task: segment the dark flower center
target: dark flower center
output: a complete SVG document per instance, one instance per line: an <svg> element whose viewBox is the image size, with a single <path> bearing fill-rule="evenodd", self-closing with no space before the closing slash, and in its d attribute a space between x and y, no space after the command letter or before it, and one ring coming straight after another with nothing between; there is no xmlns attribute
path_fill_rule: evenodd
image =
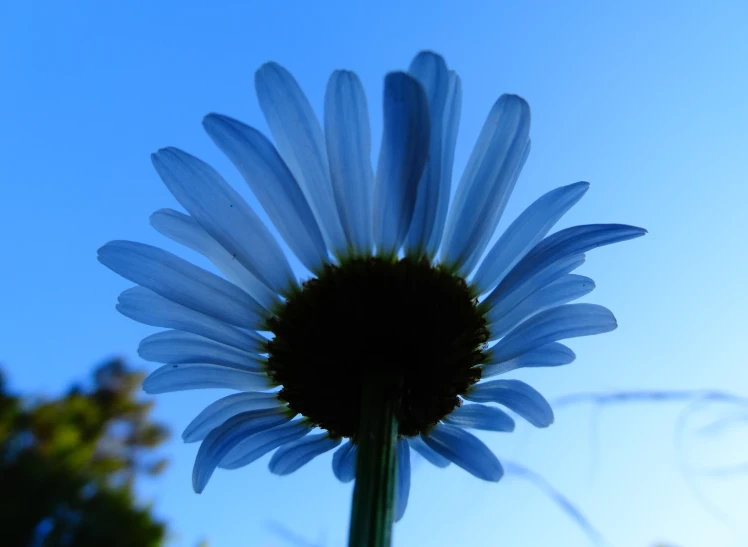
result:
<svg viewBox="0 0 748 547"><path fill-rule="evenodd" d="M480 369L488 336L484 318L476 309L477 302L463 279L425 260L405 259L395 262L377 258L353 259L339 266L329 265L319 277L305 282L300 290L288 298L283 307L267 324L276 337L268 345L269 374L282 388L279 395L293 409L336 436L356 438L360 419L363 382L376 381L388 387L389 396L394 397L400 435L411 436L426 431L459 405L459 396L480 379Z"/></svg>

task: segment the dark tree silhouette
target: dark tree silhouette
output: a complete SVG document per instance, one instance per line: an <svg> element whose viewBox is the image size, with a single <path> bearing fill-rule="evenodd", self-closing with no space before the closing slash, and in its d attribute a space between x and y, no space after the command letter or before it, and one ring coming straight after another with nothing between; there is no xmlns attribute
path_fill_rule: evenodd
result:
<svg viewBox="0 0 748 547"><path fill-rule="evenodd" d="M152 403L137 399L143 375L128 369L122 361L114 360L97 367L88 386L75 385L64 395L55 399L33 398L10 393L0 373L0 522L3 533L3 546L79 546L83 547L156 546L162 544L167 532L166 526L152 515L150 508L140 506L134 498L133 487L136 476L158 474L167 462L154 456L155 449L168 437L167 429L149 419Z"/></svg>

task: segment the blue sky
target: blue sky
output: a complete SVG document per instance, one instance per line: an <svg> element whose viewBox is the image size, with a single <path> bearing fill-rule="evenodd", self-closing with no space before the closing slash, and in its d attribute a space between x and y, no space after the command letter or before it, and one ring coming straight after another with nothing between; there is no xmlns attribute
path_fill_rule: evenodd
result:
<svg viewBox="0 0 748 547"><path fill-rule="evenodd" d="M114 309L117 294L130 285L96 263L96 248L111 239L131 239L178 249L148 227L151 211L177 205L150 166L149 154L162 146L176 145L216 165L251 202L248 189L203 132L199 121L210 111L226 113L266 131L253 91L253 71L266 60L276 60L293 72L320 113L327 77L336 67L356 70L367 89L375 144L381 129L380 109L383 75L406 67L417 50L434 49L462 76L464 99L455 170L459 174L492 102L503 92L519 93L531 103L533 150L500 226L505 227L523 208L549 189L583 179L593 188L561 223L623 222L648 228L648 237L592 252L580 272L596 279L597 289L586 299L612 308L621 326L614 333L569 343L579 357L572 366L518 373L550 398L578 391L632 388L674 389L717 388L748 394L745 349L748 265L745 250L748 156L747 3L738 0L713 2L365 2L223 2L220 6L197 2L5 2L0 10L0 113L2 188L0 202L2 315L0 319L0 358L15 388L54 394L106 356L122 355L147 368L134 354L139 340L153 330L123 318ZM614 546L649 546L661 539L687 547L745 545L748 529L723 525L700 505L674 465L673 428L680 407L645 405L607 410L598 419L596 452L591 449L589 407L558 411L556 424L543 432L522 426L511 436L488 435L487 442L500 456L533 467L578 504ZM173 441L166 449L173 463L163 478L142 486L142 493L174 527L177 545L192 545L203 536L216 546L289 546L270 523L277 522L312 541L329 546L345 544L351 490L333 479L328 454L289 477L270 476L264 460L240 471L217 473L200 497L191 491L190 472L197 447ZM530 484L511 477L497 485L482 483L458 469L439 470L416 461L409 512L395 530L396 545L584 546L584 535ZM731 457L746 460L744 428L715 437L689 437L689 456L714 465ZM218 394L190 392L159 397L156 414L177 431ZM734 520L748 504L745 478L698 480L709 500Z"/></svg>

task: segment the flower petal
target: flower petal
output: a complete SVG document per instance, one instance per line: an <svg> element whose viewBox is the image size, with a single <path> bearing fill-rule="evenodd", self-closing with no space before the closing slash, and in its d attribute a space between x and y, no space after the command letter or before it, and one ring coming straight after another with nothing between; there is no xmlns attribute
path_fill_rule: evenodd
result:
<svg viewBox="0 0 748 547"><path fill-rule="evenodd" d="M495 361L489 352L488 364L483 367L481 377L483 379L508 372L519 368L530 367L545 367L566 365L574 361L576 356L572 350L562 344L553 341L552 343L536 348L512 359L500 362Z"/></svg>
<svg viewBox="0 0 748 547"><path fill-rule="evenodd" d="M245 201L212 167L195 157L175 148L165 148L152 155L152 162L162 180L177 200L202 227L213 238L234 258L254 276L278 294L286 294L296 284L295 277L283 252L267 228Z"/></svg>
<svg viewBox="0 0 748 547"><path fill-rule="evenodd" d="M325 243L313 214L297 182L271 142L257 130L229 117L217 114L210 114L203 119L203 126L214 142L226 155L236 167L250 187L253 193L289 247L304 265L312 272L319 273L323 264L329 260Z"/></svg>
<svg viewBox="0 0 748 547"><path fill-rule="evenodd" d="M503 282L486 297L479 305L486 315L487 321L491 324L501 319L506 310L512 310L524 300L582 265L585 261L585 254L574 255L562 257L545 268L526 278L518 279L513 283L505 285Z"/></svg>
<svg viewBox="0 0 748 547"><path fill-rule="evenodd" d="M407 507L411 482L411 470L410 453L408 441L404 439L398 440L396 456L397 460L397 465L395 493L395 510L394 515L395 521L399 521L403 516Z"/></svg>
<svg viewBox="0 0 748 547"><path fill-rule="evenodd" d="M333 473L340 482L347 483L355 479L356 474L357 452L357 446L351 442L347 442L339 447L333 455L332 462Z"/></svg>
<svg viewBox="0 0 748 547"><path fill-rule="evenodd" d="M492 357L498 361L508 360L527 352L535 348L558 340L604 333L614 330L617 326L615 318L611 312L602 306L591 304L565 304L542 312L532 317L514 329L494 346L491 350Z"/></svg>
<svg viewBox="0 0 748 547"><path fill-rule="evenodd" d="M216 401L204 409L186 428L182 434L183 441L189 443L202 440L215 428L234 416L247 411L273 408L281 406L276 393L248 392L232 394Z"/></svg>
<svg viewBox="0 0 748 547"><path fill-rule="evenodd" d="M503 432L510 432L514 430L515 426L515 422L509 415L498 408L475 404L463 405L453 410L448 416L443 419L445 423L464 428L470 428Z"/></svg>
<svg viewBox="0 0 748 547"><path fill-rule="evenodd" d="M440 423L429 432L428 436L423 437L426 444L435 451L441 455L480 479L497 482L501 479L503 472L500 462L487 446L475 436L458 427Z"/></svg>
<svg viewBox="0 0 748 547"><path fill-rule="evenodd" d="M591 292L595 287L594 281L588 277L572 274L567 274L529 296L512 309L507 311L501 318L489 325L490 335L490 340L494 340L504 336L527 318L544 310L573 301Z"/></svg>
<svg viewBox="0 0 748 547"><path fill-rule="evenodd" d="M229 452L243 440L254 434L277 426L290 420L294 416L284 408L282 409L273 409L253 410L239 414L231 418L207 435L199 448L193 468L193 488L197 493L201 493L218 465Z"/></svg>
<svg viewBox="0 0 748 547"><path fill-rule="evenodd" d="M455 267L464 277L472 271L492 236L529 152L530 109L526 101L515 95L502 95L491 110L469 159L458 187L448 216L442 252L442 262Z"/></svg>
<svg viewBox="0 0 748 547"><path fill-rule="evenodd" d="M243 391L266 390L274 386L266 374L253 372L238 368L209 364L168 364L157 369L146 378L143 383L143 388L146 393L155 394L196 389L223 388Z"/></svg>
<svg viewBox="0 0 748 547"><path fill-rule="evenodd" d="M524 280L531 278L549 266L566 257L577 255L598 247L643 236L647 230L631 226L612 224L596 224L571 227L557 232L543 240L530 251L509 273L495 290L500 291L506 291L511 287Z"/></svg>
<svg viewBox="0 0 748 547"><path fill-rule="evenodd" d="M429 51L425 51L418 54L410 65L409 72L423 86L429 105L429 116L431 121L428 159L419 183L413 216L406 242L406 254L417 256L425 254L427 245L436 226L437 212L442 186L442 165L444 126L444 113L450 85L450 79L446 64L442 57Z"/></svg>
<svg viewBox="0 0 748 547"><path fill-rule="evenodd" d="M204 256L214 264L229 281L245 290L266 310L271 310L279 301L277 295L253 275L214 239L189 215L170 209L160 209L151 215L150 220L151 225L160 233L166 237L191 249Z"/></svg>
<svg viewBox="0 0 748 547"><path fill-rule="evenodd" d="M272 457L269 463L269 468L271 472L277 475L286 475L294 472L318 456L334 448L340 444L341 440L330 438L326 432L321 434L309 435L281 447Z"/></svg>
<svg viewBox="0 0 748 547"><path fill-rule="evenodd" d="M206 363L245 369L252 372L263 372L263 359L257 355L186 332L171 330L153 334L143 339L140 344L138 350L139 356L145 360L150 361L171 364Z"/></svg>
<svg viewBox="0 0 748 547"><path fill-rule="evenodd" d="M117 310L127 317L136 321L153 326L175 329L191 333L237 348L256 353L264 353L267 340L255 332L239 329L216 319L166 299L143 287L136 286L121 293L118 299Z"/></svg>
<svg viewBox="0 0 748 547"><path fill-rule="evenodd" d="M386 75L384 94L384 124L381 148L377 167L373 219L374 239L379 255L396 255L411 225L417 198L419 184L429 153L430 122L428 108L428 100L422 86L412 77L399 71Z"/></svg>
<svg viewBox="0 0 748 547"><path fill-rule="evenodd" d="M255 86L259 103L281 156L299 184L317 220L328 249L337 254L346 251L346 240L335 203L328 163L324 137L320 124L303 92L294 78L287 70L275 63L266 63L255 72Z"/></svg>
<svg viewBox="0 0 748 547"><path fill-rule="evenodd" d="M304 419L300 419L252 435L239 443L221 460L219 467L225 469L236 469L248 465L273 450L288 443L292 442L308 434L311 430L309 422Z"/></svg>
<svg viewBox="0 0 748 547"><path fill-rule="evenodd" d="M123 277L147 288L167 299L199 312L236 326L252 329L262 327L264 310L251 296L231 283L168 252L145 244L126 241L111 241L98 250L98 260L103 264Z"/></svg>
<svg viewBox="0 0 748 547"><path fill-rule="evenodd" d="M589 182L580 182L555 189L545 194L528 207L505 231L486 256L476 273L472 281L481 294L493 288L511 269L520 260L539 242L540 242L561 217L575 204L579 201L589 188Z"/></svg>
<svg viewBox="0 0 748 547"><path fill-rule="evenodd" d="M451 463L451 461L433 450L426 444L420 436L412 437L407 439L411 448L417 452L430 463L440 468L447 468Z"/></svg>
<svg viewBox="0 0 748 547"><path fill-rule="evenodd" d="M325 98L325 133L331 179L340 220L349 245L356 253L366 255L372 251L372 196L374 185L374 178L371 160L371 132L366 98L362 84L354 72L338 70L333 73L328 82Z"/></svg>
<svg viewBox="0 0 748 547"><path fill-rule="evenodd" d="M554 417L551 406L541 394L525 383L517 380L495 380L488 382L483 382L472 386L464 397L469 400L482 403L491 402L497 403L505 406L524 418L533 425L537 427L546 427L553 423Z"/></svg>
<svg viewBox="0 0 748 547"><path fill-rule="evenodd" d="M451 188L453 166L456 143L461 113L462 95L461 79L454 71L449 71L449 84L446 103L443 116L442 154L440 188L433 229L427 245L427 255L432 259L436 255L443 238L449 203Z"/></svg>

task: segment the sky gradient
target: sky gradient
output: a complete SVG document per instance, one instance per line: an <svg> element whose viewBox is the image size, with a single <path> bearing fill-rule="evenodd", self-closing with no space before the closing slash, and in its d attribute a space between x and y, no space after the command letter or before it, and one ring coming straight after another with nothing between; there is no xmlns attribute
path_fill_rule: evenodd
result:
<svg viewBox="0 0 748 547"><path fill-rule="evenodd" d="M746 259L748 154L747 3L738 1L701 2L485 2L227 2L209 7L202 2L6 2L0 9L0 118L2 181L0 204L2 314L0 318L0 359L14 389L55 394L107 356L121 355L152 371L135 353L139 340L155 330L120 316L114 308L118 293L131 285L96 262L96 249L111 239L129 239L158 245L204 264L149 228L148 216L159 207L178 207L150 165L149 154L162 146L175 145L213 164L253 204L248 187L201 129L201 117L210 112L225 113L267 132L253 89L253 71L268 59L281 63L294 74L320 114L327 77L337 67L357 71L367 91L375 148L380 140L382 81L387 71L404 69L421 48L440 52L463 79L463 108L454 171L459 176L490 107L502 92L519 93L531 104L533 149L500 225L501 230L538 196L555 187L586 179L593 187L559 225L618 221L648 228L647 237L591 252L579 273L594 278L598 288L584 300L609 306L620 322L614 333L569 342L579 358L569 367L516 373L551 399L572 392L615 389L724 389L748 395L745 346L748 264ZM589 406L557 411L557 423L543 432L521 424L515 434L483 437L499 456L534 468L578 505L613 545L647 547L661 540L684 547L748 545L748 528L723 524L700 504L676 467L673 428L682 405L640 405L608 410L598 416L592 443ZM240 471L216 473L202 496L192 493L190 476L197 445L182 445L177 434L217 393L190 392L159 396L155 413L176 431L166 450L173 464L162 478L142 485L142 494L178 533L175 545L193 545L202 537L215 546L290 546L274 522L318 545L345 546L351 488L333 479L329 453L287 478L270 475L266 458ZM409 511L395 530L395 545L457 545L521 547L586 545L584 534L530 483L510 477L497 484L482 483L454 466L442 471L415 459ZM739 461L748 427L711 437L689 437L688 454L702 465ZM734 522L748 505L746 476L698 481L709 500ZM710 408L715 416L730 409Z"/></svg>

